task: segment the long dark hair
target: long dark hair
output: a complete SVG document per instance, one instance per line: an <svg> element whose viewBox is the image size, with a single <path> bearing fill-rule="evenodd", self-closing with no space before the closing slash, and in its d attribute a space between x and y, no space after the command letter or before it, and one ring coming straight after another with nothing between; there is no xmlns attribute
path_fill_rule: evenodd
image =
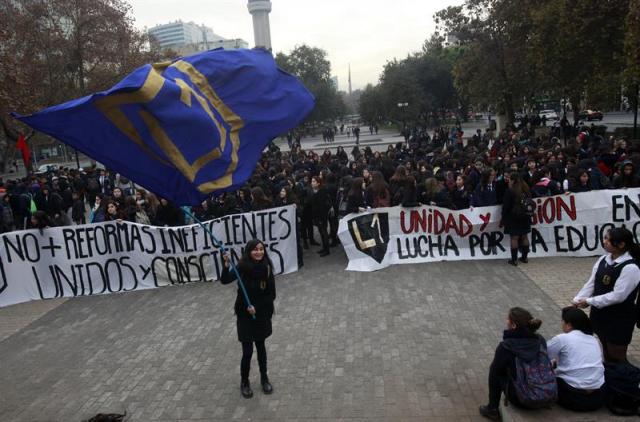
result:
<svg viewBox="0 0 640 422"><path fill-rule="evenodd" d="M640 246L635 241L631 232L627 229L623 227L618 227L612 229L608 231L607 236L608 234L609 241L612 245L619 248L619 245L624 242L625 245L623 249L624 252L628 252L637 263L640 262Z"/></svg>
<svg viewBox="0 0 640 422"><path fill-rule="evenodd" d="M516 329L521 329L533 334L539 329L542 324L542 320L533 317L529 311L520 307L515 307L510 309L508 315L509 319L516 327Z"/></svg>
<svg viewBox="0 0 640 422"><path fill-rule="evenodd" d="M511 172L510 174L511 188L519 201L524 196L529 196L529 188L520 175L516 172Z"/></svg>
<svg viewBox="0 0 640 422"><path fill-rule="evenodd" d="M388 186L381 172L377 171L371 172L372 177L372 181L369 188L374 196L382 199L386 199L389 194Z"/></svg>
<svg viewBox="0 0 640 422"><path fill-rule="evenodd" d="M566 323L571 325L573 329L579 330L585 334L589 335L593 335L593 330L591 322L588 316L584 311L573 306L569 306L562 309L562 320Z"/></svg>
<svg viewBox="0 0 640 422"><path fill-rule="evenodd" d="M364 178L362 177L357 177L352 179L350 191L349 190L348 196L354 196L358 198L362 197L364 193L362 186L364 182Z"/></svg>
<svg viewBox="0 0 640 422"><path fill-rule="evenodd" d="M249 270L257 264L261 264L269 266L273 272L273 265L268 255L266 245L261 240L257 239L251 239L246 244L239 262L238 267L241 270ZM251 256L251 251L252 251L261 243L264 249L264 254L263 259L259 262L254 261Z"/></svg>

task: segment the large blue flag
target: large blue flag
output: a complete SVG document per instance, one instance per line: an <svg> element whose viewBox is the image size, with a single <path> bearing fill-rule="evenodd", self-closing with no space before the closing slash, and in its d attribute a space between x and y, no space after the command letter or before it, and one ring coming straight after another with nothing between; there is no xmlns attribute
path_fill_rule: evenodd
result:
<svg viewBox="0 0 640 422"><path fill-rule="evenodd" d="M296 78L280 70L269 52L257 50L213 50L169 62L142 66L109 90L49 108L28 116L14 115L19 120L72 146L155 193L180 205L197 204L212 193L236 189L250 177L262 151L271 140L299 124L314 107L314 98Z"/></svg>

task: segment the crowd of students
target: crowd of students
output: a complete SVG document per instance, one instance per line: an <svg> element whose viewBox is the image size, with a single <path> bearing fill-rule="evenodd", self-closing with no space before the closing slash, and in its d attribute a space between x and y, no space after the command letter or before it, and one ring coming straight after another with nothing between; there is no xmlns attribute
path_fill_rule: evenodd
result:
<svg viewBox="0 0 640 422"><path fill-rule="evenodd" d="M362 149L356 146L348 152L340 145L335 152L327 148L323 153L302 149L296 139L290 151L281 151L273 144L263 154L252 177L244 187L234 192L213 196L192 210L197 217L205 220L229 214L258 210L290 203L297 204L301 248L317 245L314 227L319 235L322 255L330 254L330 247L338 245L337 230L339 217L370 208L399 205L409 207L422 204L457 209L503 204L512 174L522 181L528 194L534 197L609 188L639 187L640 144L623 139L605 138L592 127L579 128L566 142L546 134L537 136L530 123L518 128L511 126L497 135L493 130L479 131L464 142L460 127L440 128L431 131L418 127L404 130L406 142L389 145L385 151L373 151L369 146ZM31 175L25 178L0 182L0 232L43 226L54 226L89 223L119 219L163 226L172 226L190 223L178 207L135 185L125 178L103 169L63 169L41 175ZM38 218L32 218L37 208Z"/></svg>
<svg viewBox="0 0 640 422"><path fill-rule="evenodd" d="M502 204L505 232L511 235L512 264L517 265L517 251L521 250L520 262L527 262L529 218L517 209L523 198L605 189L640 187L640 142L602 136L592 127L577 128L566 140L546 134L535 136L535 129L528 124L517 128L512 126L497 134L493 130L479 131L465 141L459 127L426 130L418 127L404 130L405 140L388 146L384 152L356 146L348 152L340 145L335 152L329 149L320 154L301 148L299 141L289 140L292 149L282 152L274 143L264 152L247 184L237 191L213 196L188 211L203 221L229 215L291 204L296 204L300 266L304 249L318 245L320 256L326 256L339 243L337 232L339 219L347 214L377 207L432 205L453 209L461 209ZM517 403L518 394L513 376L518 370L517 360L535 359L541 349L555 362L560 405L577 410L590 410L601 402L604 373L603 361L626 361L626 352L637 317L633 303L637 294L640 271L634 260L639 257L637 245L627 234L615 231L609 233L605 244L608 254L596 263L591 278L562 315L564 333L547 343L535 332L542 323L521 307L511 309L507 318L507 329L495 355L489 374L489 404L480 408L481 415L498 418L498 403L503 390ZM119 220L162 226L177 226L191 223L180 208L127 180L104 169L64 169L0 183L0 233L16 230ZM592 307L591 319L579 308Z"/></svg>

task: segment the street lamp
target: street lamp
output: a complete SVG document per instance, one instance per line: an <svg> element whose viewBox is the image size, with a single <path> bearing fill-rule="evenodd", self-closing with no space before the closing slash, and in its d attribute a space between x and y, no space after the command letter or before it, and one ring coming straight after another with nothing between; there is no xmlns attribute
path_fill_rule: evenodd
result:
<svg viewBox="0 0 640 422"><path fill-rule="evenodd" d="M403 117L403 125L406 126L406 109L409 105L409 103L407 102L399 102L397 105L400 109L402 113Z"/></svg>

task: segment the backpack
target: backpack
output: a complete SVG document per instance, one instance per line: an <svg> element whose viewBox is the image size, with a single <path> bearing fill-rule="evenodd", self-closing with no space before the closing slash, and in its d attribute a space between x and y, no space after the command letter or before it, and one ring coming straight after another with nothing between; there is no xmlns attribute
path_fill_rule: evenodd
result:
<svg viewBox="0 0 640 422"><path fill-rule="evenodd" d="M532 217L535 213L536 207L536 203L531 198L527 196L523 196L520 201L514 209L520 214L517 215Z"/></svg>
<svg viewBox="0 0 640 422"><path fill-rule="evenodd" d="M516 376L512 379L513 383L513 388L518 400L523 407L533 409L547 407L551 407L557 399L558 393L556 379L545 345L541 342L536 358L528 362L518 357L515 358L516 372Z"/></svg>
<svg viewBox="0 0 640 422"><path fill-rule="evenodd" d="M135 222L139 224L150 225L151 223L149 218L147 214L144 210L137 210L135 216Z"/></svg>
<svg viewBox="0 0 640 422"><path fill-rule="evenodd" d="M29 205L29 211L31 215L33 215L38 211L36 203L33 198L33 196L29 195L30 200Z"/></svg>
<svg viewBox="0 0 640 422"><path fill-rule="evenodd" d="M91 192L99 192L100 190L100 185L97 179L93 178L89 178L87 184L87 190Z"/></svg>
<svg viewBox="0 0 640 422"><path fill-rule="evenodd" d="M604 363L605 373L605 405L614 415L626 416L637 415L640 404L640 369L627 362L621 363Z"/></svg>

